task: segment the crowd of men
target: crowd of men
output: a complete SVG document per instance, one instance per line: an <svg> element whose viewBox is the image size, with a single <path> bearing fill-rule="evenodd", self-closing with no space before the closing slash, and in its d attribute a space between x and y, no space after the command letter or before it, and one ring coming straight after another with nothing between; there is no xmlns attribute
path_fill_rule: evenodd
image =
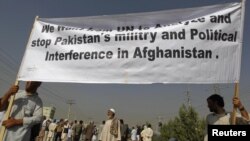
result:
<svg viewBox="0 0 250 141"><path fill-rule="evenodd" d="M106 121L102 121L101 125L96 125L92 120L88 123L84 123L82 120L78 121L77 120L73 121L68 121L68 119L53 120L45 118L41 126L39 133L36 137L33 137L35 141L99 141L97 140L106 141L118 141L116 140L123 141L152 141L153 131L150 124L146 124L141 126L131 127L131 128L127 125L129 124L124 124L124 120L122 119L118 119L114 117L115 112L116 111L112 108L107 111L108 118Z"/></svg>

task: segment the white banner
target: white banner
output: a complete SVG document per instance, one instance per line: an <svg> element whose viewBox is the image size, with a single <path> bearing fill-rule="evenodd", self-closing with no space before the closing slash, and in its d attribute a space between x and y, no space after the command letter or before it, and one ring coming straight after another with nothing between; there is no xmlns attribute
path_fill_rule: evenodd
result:
<svg viewBox="0 0 250 141"><path fill-rule="evenodd" d="M18 80L28 80L50 82L100 83L135 83L139 84L148 83L233 83L239 81L240 73L242 42L242 23L243 19L242 14L241 3L227 3L227 4L193 8L153 12L116 15L85 17L63 18L40 18L35 21L19 73Z"/></svg>

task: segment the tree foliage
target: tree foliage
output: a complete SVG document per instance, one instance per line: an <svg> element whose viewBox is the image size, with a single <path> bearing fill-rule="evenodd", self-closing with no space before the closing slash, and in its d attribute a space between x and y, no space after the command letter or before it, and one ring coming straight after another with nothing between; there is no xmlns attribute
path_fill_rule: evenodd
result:
<svg viewBox="0 0 250 141"><path fill-rule="evenodd" d="M166 141L171 138L173 137L177 139L179 140L177 141L202 141L204 137L205 124L205 120L200 118L199 118L198 114L194 109L193 107L189 106L188 107L183 104L180 108L179 111L179 115L173 119L169 120L168 123L164 124L162 128L161 129L161 137Z"/></svg>

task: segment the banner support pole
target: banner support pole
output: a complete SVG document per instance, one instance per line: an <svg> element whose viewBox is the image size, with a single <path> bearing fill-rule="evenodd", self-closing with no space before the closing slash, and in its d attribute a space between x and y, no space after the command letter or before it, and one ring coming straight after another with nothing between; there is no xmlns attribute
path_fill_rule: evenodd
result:
<svg viewBox="0 0 250 141"><path fill-rule="evenodd" d="M234 105L233 110L231 117L231 124L234 125L236 124L236 118L237 106L236 108ZM239 83L237 83L239 82L235 83L234 93L234 97L239 97Z"/></svg>
<svg viewBox="0 0 250 141"><path fill-rule="evenodd" d="M242 8L241 13L241 30L240 39L242 39L238 42L240 42L241 52L242 52L243 36L244 24L245 10L245 6L246 0L241 0L241 10ZM237 108L235 107L233 107L233 111L231 117L231 124L234 125L236 124L236 114ZM236 82L235 85L234 97L239 97L239 82Z"/></svg>

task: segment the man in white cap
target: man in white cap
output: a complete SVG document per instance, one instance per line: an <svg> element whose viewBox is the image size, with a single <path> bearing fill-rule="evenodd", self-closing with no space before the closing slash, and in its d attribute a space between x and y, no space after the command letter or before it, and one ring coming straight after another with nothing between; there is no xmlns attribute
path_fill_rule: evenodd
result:
<svg viewBox="0 0 250 141"><path fill-rule="evenodd" d="M100 136L99 140L102 141L120 141L121 139L120 125L120 121L116 118L115 117L115 110L112 108L107 111L107 113L108 119L107 119L100 135Z"/></svg>

